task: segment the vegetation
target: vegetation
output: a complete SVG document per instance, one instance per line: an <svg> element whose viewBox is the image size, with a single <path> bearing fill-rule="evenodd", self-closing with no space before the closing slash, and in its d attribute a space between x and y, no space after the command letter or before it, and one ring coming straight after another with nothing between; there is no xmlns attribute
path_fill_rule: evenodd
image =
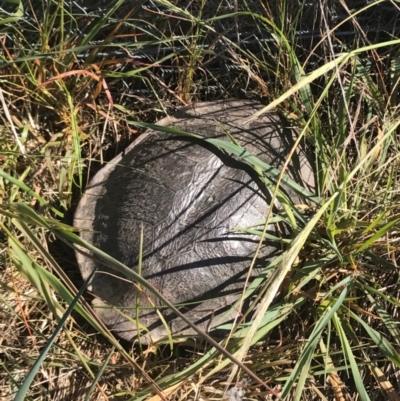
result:
<svg viewBox="0 0 400 401"><path fill-rule="evenodd" d="M399 3L393 0L326 2L270 1L142 1L86 2L5 0L0 9L0 97L1 117L0 146L1 334L0 391L4 400L127 400L242 399L272 399L309 400L399 400L400 332L398 323L399 291L399 124L399 40L395 22L399 14ZM274 108L291 122L309 143L315 157L318 193L305 199L297 219L290 219L295 237L272 267L276 273L268 282L256 280L249 289L263 294L250 324L238 324L220 345L253 373L252 377L214 346L188 340L174 345L157 344L147 349L118 342L97 319L83 296L85 285L78 275L71 246L81 242L70 225L75 204L91 176L136 137L138 122L152 123L175 108L196 101L239 96L257 96L267 101L265 110ZM117 262L103 254L104 261L118 268Z"/></svg>

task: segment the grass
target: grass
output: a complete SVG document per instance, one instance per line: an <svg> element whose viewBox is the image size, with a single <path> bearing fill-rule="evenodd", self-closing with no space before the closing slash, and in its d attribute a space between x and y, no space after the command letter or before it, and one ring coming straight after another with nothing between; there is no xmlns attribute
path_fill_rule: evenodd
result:
<svg viewBox="0 0 400 401"><path fill-rule="evenodd" d="M122 0L79 7L63 1L5 2L0 12L0 102L2 111L0 143L1 338L0 391L4 400L90 399L95 400L222 399L228 387L235 385L250 399L269 399L270 389L286 400L398 400L400 391L397 379L400 365L398 313L399 301L399 177L399 126L398 89L400 73L398 32L394 31L400 5L393 1L376 1L363 5L353 2L302 3L293 1L247 2L193 2L187 7L165 1L144 2L148 8ZM76 288L84 288L76 268L70 245L79 241L69 224L76 203L90 176L135 138L138 129L189 102L245 95L262 97L272 107L291 122L314 150L317 175L317 193L311 202L313 216L306 225L299 223L295 238L275 264L275 274L270 281L256 280L251 286L264 294L252 323L235 327L230 340L220 345L269 387L263 386L214 346L190 342L176 344L172 350L163 344L142 350L114 339ZM104 255L110 265L117 267L117 262Z"/></svg>

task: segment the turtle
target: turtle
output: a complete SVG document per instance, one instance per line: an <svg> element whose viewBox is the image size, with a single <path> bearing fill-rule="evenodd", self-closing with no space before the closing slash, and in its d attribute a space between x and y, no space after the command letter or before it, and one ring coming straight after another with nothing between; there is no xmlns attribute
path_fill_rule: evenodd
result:
<svg viewBox="0 0 400 401"><path fill-rule="evenodd" d="M123 152L102 168L88 184L75 212L74 225L79 228L81 237L127 266L138 271L139 255L141 260L140 274L200 329L210 331L235 318L240 311L232 307L242 294L251 263L261 238L234 228L258 226L264 222L271 202L271 193L262 183L252 167L242 158L201 139L185 137L149 128ZM282 166L293 146L297 134L273 111L251 122L245 122L263 105L255 99L226 99L210 102L201 102L180 108L174 116L166 117L156 124L161 127L171 127L207 138L213 138L231 142L230 136L249 152L275 168ZM168 331L173 335L191 336L195 333L186 323L164 306L156 296L106 266L101 265L89 254L78 250L76 254L80 271L84 280L97 268L89 289L94 296L93 304L101 320L118 336L129 341L140 341L147 344L165 339ZM288 168L288 174L294 181L312 191L314 184L314 175L309 153L303 148L297 148ZM263 273L268 263L282 252L279 243L264 241L249 277L253 278ZM292 189L282 186L294 203L302 201ZM276 236L276 226L270 223L268 231ZM279 209L279 204L275 201L274 207ZM143 242L139 241L143 232Z"/></svg>

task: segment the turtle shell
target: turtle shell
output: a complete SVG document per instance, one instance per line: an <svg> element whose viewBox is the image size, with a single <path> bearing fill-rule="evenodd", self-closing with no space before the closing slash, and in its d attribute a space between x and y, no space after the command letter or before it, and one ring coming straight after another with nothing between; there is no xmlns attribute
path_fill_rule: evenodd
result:
<svg viewBox="0 0 400 401"><path fill-rule="evenodd" d="M193 323L206 330L234 318L238 311L227 312L242 293L251 262L259 242L259 238L232 231L237 227L253 226L264 222L271 199L268 190L262 190L251 168L241 160L204 142L148 129L124 152L99 171L88 185L76 211L74 223L76 227L87 230L81 232L81 237L132 269L137 269L142 228L144 233L141 275L175 305L185 304L179 308ZM230 133L240 145L274 167L281 167L294 144L294 135L273 112L250 123L244 122L262 106L258 101L233 99L213 102L200 103L180 109L175 116L158 121L158 125L174 127L188 132L229 141L226 132ZM160 312L173 334L191 335L193 331L182 321L161 305L159 300L147 290L138 290L136 285L110 268L97 266L97 262L86 254L77 251L78 265L85 280L96 267L99 268L89 288L96 297L94 301L98 315L114 333L127 340L135 340L138 336L135 313L139 310L139 323L147 329L140 333L140 339L144 344L166 337L166 329L159 316ZM299 183L308 186L313 186L313 173L304 151L298 150L289 167L289 175ZM280 250L278 244L264 243L252 275L257 275ZM299 200L291 191L287 191L294 201ZM272 225L268 228L273 234L276 228Z"/></svg>

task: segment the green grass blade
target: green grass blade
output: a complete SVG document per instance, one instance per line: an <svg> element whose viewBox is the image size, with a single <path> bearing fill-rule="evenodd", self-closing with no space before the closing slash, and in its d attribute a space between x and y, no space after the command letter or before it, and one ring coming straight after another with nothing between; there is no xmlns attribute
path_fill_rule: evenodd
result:
<svg viewBox="0 0 400 401"><path fill-rule="evenodd" d="M397 225L400 220L400 218L391 221L381 228L373 235L363 243L359 249L358 248L357 254L362 252L366 249L370 248L373 243L374 243L381 238L386 235L393 226Z"/></svg>
<svg viewBox="0 0 400 401"><path fill-rule="evenodd" d="M336 197L335 193L318 211L300 233L296 237L293 241L291 247L283 255L282 261L268 280L266 285L267 290L261 301L261 303L258 307L250 330L244 341L239 354L239 359L243 360L260 326L260 323L277 293L283 281L290 270L305 243L315 226L330 204ZM237 369L237 365L232 370L230 377L232 381Z"/></svg>
<svg viewBox="0 0 400 401"><path fill-rule="evenodd" d="M134 121L128 121L129 124L139 127L167 133L174 135L178 135L190 138L200 139L215 146L239 157L248 163L260 169L268 176L275 178L279 178L281 171L262 161L244 148L233 143L223 140L203 137L199 135L193 134L174 128L152 124ZM297 193L305 197L310 201L320 205L321 199L285 175L282 179L282 182L286 184L290 188Z"/></svg>
<svg viewBox="0 0 400 401"><path fill-rule="evenodd" d="M109 267L121 273L126 277L135 281L147 289L156 296L206 341L218 350L218 352L226 357L236 364L251 377L268 390L271 390L265 383L246 366L231 355L226 349L222 347L212 338L197 327L168 300L144 279L133 270L82 239L71 231L62 230L56 225L51 226L48 220L42 218L25 204L21 203L10 204L10 209L21 214L21 218L31 218L31 223L47 228L55 235L70 246L78 245L82 249L86 249L93 253L97 260Z"/></svg>
<svg viewBox="0 0 400 401"><path fill-rule="evenodd" d="M282 390L282 399L288 396L290 391L292 390L298 376L301 375L296 387L296 398L302 392L312 359L314 355L314 351L318 344L324 329L335 314L337 310L341 307L351 286L352 278L348 277L340 283L345 286L338 298L333 304L326 308L325 312L317 322L312 333L308 339L300 357L295 366L289 378L286 382Z"/></svg>
<svg viewBox="0 0 400 401"><path fill-rule="evenodd" d="M62 212L59 211L53 207L49 205L49 202L48 202L34 191L28 186L23 182L13 177L7 173L2 169L0 169L0 177L5 179L11 183L15 185L29 195L36 199L44 206L48 206L50 210L56 214L58 216L62 218L64 216Z"/></svg>
<svg viewBox="0 0 400 401"><path fill-rule="evenodd" d="M84 283L64 314L60 320L54 332L49 339L47 343L41 352L18 391L13 401L26 401L26 396L29 390L30 386L39 370L47 355L57 337L65 323L68 318L74 309L80 298L83 294L96 272L94 269L93 271Z"/></svg>
<svg viewBox="0 0 400 401"><path fill-rule="evenodd" d="M98 372L93 380L91 385L88 390L85 397L84 401L90 401L90 397L92 393L103 374L114 352L115 348L113 346L108 355L102 364Z"/></svg>
<svg viewBox="0 0 400 401"><path fill-rule="evenodd" d="M396 366L400 368L400 355L386 338L380 333L374 329L353 312L350 309L349 312L353 319L360 323L368 334L372 340L387 358L393 362Z"/></svg>
<svg viewBox="0 0 400 401"><path fill-rule="evenodd" d="M366 390L361 376L360 371L355 358L350 344L348 340L344 329L343 329L341 321L337 314L335 314L332 319L340 338L344 353L350 363L350 366L353 377L359 396L362 401L371 401Z"/></svg>
<svg viewBox="0 0 400 401"><path fill-rule="evenodd" d="M398 322L393 319L393 318L383 306L378 302L374 299L370 293L366 293L369 300L382 320L388 330L397 344L400 344L400 330Z"/></svg>
<svg viewBox="0 0 400 401"><path fill-rule="evenodd" d="M13 14L13 15L8 17L2 18L0 20L0 26L3 25L12 24L17 23L24 14L24 6L22 1L18 0L4 0L2 1L6 3L17 4L17 8Z"/></svg>

